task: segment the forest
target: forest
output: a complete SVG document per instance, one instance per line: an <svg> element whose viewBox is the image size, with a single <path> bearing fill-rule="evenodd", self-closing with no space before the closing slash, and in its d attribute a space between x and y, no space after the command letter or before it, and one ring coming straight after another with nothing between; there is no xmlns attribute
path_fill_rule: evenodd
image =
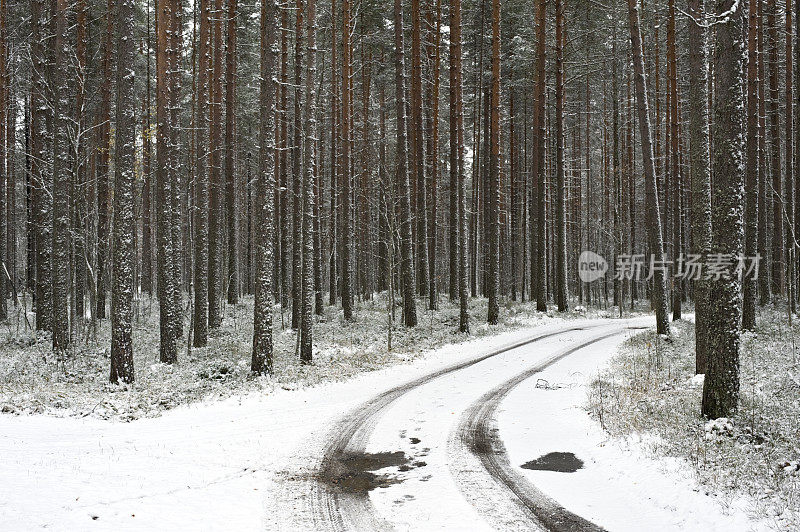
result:
<svg viewBox="0 0 800 532"><path fill-rule="evenodd" d="M450 327L466 334L476 318L491 325L516 302L534 301L537 311L581 309L652 309L660 335L689 308L696 318L696 373L706 375L702 411L708 418L724 417L737 410L741 332L754 329L761 305L782 305L791 320L798 298L797 231L800 227L795 140L800 134L793 83L800 60L793 18L800 6L773 0L688 0L609 1L394 0L392 8L374 0L281 1L209 0L1 0L0 5L0 254L0 316L50 339L57 360L68 360L82 343L110 341L109 374L111 383L134 383L133 327L145 308L158 307L158 361L179 364L184 352L205 347L232 307L250 300L253 327L250 369L255 375L273 372L275 328L296 330L294 355L301 364L314 363L315 330L328 312L341 313L342 325L358 320L363 306L380 298L389 327L420 328L422 317L444 305L459 310ZM588 249L618 270L590 283L582 278L580 255ZM648 276L619 275L619 266L641 256ZM481 316L469 315L475 298L487 300ZM97 336L102 322L110 322L110 337ZM696 276L678 275L690 263ZM750 257L760 269L742 267Z"/></svg>
<svg viewBox="0 0 800 532"><path fill-rule="evenodd" d="M102 529L405 530L800 530L800 260L800 25L799 0L280 0L0 0L0 479L0 529Z"/></svg>

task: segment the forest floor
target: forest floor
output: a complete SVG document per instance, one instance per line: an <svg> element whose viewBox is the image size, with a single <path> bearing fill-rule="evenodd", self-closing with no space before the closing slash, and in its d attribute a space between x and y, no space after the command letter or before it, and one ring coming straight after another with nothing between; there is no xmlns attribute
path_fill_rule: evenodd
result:
<svg viewBox="0 0 800 532"><path fill-rule="evenodd" d="M110 349L110 323L103 319L97 330L76 339L66 358L56 358L51 352L49 335L37 333L29 328L35 316L22 308L10 309L10 321L0 325L0 413L84 417L124 421L155 416L182 404L240 396L246 393L270 393L279 388L290 390L349 378L357 374L412 361L425 352L446 344L462 342L559 319L616 316L618 310L587 310L575 306L565 315L536 312L535 303L506 301L501 307L501 322L495 327L485 323L487 299L470 299L470 336L458 333L458 307L442 296L438 311L426 311L422 300L418 301L419 325L414 328L402 327L399 307L391 333L391 352L387 347L389 327L385 294L380 294L373 300L358 303L355 321L345 322L339 307L325 307L325 315L314 319L314 361L312 365L301 365L296 354L296 334L289 326L291 313L278 310L276 314L274 375L254 378L249 371L252 340L252 297L245 297L239 305L226 307L222 327L211 332L207 348L189 349L187 337L182 338L178 365L161 364L158 359L159 326L157 302L146 298L137 300L133 333L136 382L129 386L108 384Z"/></svg>
<svg viewBox="0 0 800 532"><path fill-rule="evenodd" d="M691 320L673 322L674 338L668 341L649 331L638 334L623 344L618 355L601 375L594 380L590 389L588 409L607 431L619 440L628 442L663 460L673 458L689 465L698 486L725 504L744 498L749 501L748 510L755 517L770 521L776 530L800 530L800 369L800 323L796 320L789 326L785 309L770 306L761 308L756 332L744 334L741 356L741 408L733 418L707 421L700 417L703 375L695 375L694 326Z"/></svg>

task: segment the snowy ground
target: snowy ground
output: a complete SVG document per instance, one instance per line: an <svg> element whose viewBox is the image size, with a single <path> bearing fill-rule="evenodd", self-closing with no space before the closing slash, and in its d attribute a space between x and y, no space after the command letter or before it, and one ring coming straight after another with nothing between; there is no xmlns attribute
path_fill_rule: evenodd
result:
<svg viewBox="0 0 800 532"><path fill-rule="evenodd" d="M615 442L628 442L661 462L680 466L687 474L687 481L710 493L723 505L741 508L776 530L800 530L800 377L800 324L789 325L783 308L761 307L756 333L744 334L741 356L741 402L739 412L730 420L704 421L700 416L703 376L695 376L694 326L691 320L673 323L673 340L665 342L650 332L641 333L622 346L620 353L592 384L589 407L595 421L601 421Z"/></svg>
<svg viewBox="0 0 800 532"><path fill-rule="evenodd" d="M758 527L735 506L725 508L695 488L679 466L669 467L606 439L602 430L581 409L586 395L585 384L631 332L626 326L650 324L652 317L633 320L577 320L512 331L464 344L441 347L412 362L313 387L183 405L158 417L117 424L89 417L0 416L0 529L16 530L46 527L64 530L176 529L183 530L337 529L341 524L378 522L401 529L440 528L472 530L503 527L502 516L515 514L514 504L487 474L477 483L468 481L481 472L469 465L476 457L459 449L458 429L477 399L526 370L549 360L553 363L509 391L496 411L499 433L514 471L543 492L542 496L609 530L747 530ZM354 493L361 506L336 506L341 522L327 523L317 504L326 501L317 468L323 450L330 446L332 432L364 410L364 402L403 383L422 378L423 383L397 396L355 432L367 453L404 453L402 463L378 471L385 486ZM518 467L547 452L573 452L585 465L573 473L530 471ZM422 377L533 336L559 332L527 346L513 349L429 380ZM475 496L488 487L501 501L494 509L475 504ZM577 345L598 340L571 353ZM339 487L332 490L347 500Z"/></svg>

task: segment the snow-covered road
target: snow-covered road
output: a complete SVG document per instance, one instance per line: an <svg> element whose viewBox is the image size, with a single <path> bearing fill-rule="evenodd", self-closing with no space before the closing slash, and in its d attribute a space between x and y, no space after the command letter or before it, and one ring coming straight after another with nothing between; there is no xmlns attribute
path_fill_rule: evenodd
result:
<svg viewBox="0 0 800 532"><path fill-rule="evenodd" d="M403 530L533 529L537 524L570 523L579 529L594 526L614 530L749 530L758 527L735 508L726 508L696 490L683 468L656 462L610 441L580 406L586 401L584 384L614 354L616 347L634 328L652 324L652 317L629 320L553 320L552 324L439 349L417 362L314 388L180 408L161 417L124 424L92 420L0 416L0 529L114 530L139 529L200 530L320 530L393 528ZM570 473L521 468L547 453L572 453L583 466Z"/></svg>

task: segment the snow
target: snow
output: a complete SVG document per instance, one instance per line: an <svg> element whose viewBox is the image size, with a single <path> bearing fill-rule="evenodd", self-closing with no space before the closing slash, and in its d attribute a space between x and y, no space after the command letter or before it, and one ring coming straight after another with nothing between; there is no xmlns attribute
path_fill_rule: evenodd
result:
<svg viewBox="0 0 800 532"><path fill-rule="evenodd" d="M624 337L617 336L593 345L576 353L543 372L539 377L562 387L537 388L535 380L525 381L508 396L498 420L498 424L512 463L519 465L551 452L571 452L584 462L583 468L571 473L521 469L531 482L571 511L610 531L671 530L721 531L763 529L758 524L749 521L742 507L725 508L713 498L698 490L689 470L682 462L672 459L655 461L641 452L636 441L613 441L587 414L583 406L586 396L586 384L613 355Z"/></svg>
<svg viewBox="0 0 800 532"><path fill-rule="evenodd" d="M122 529L229 530L308 529L295 524L308 509L307 494L292 490L307 479L333 422L369 398L396 385L531 336L564 327L564 321L556 319L534 329L520 329L466 343L441 347L405 364L297 390L278 389L178 407L159 416L119 424L94 418L56 418L41 416L0 416L0 529L18 530L36 528L118 530ZM734 507L730 516L713 499L697 492L679 467L664 468L664 462L650 459L631 446L615 445L582 409L586 394L585 384L612 355L625 336L616 336L573 354L513 390L501 406L497 423L513 464L519 465L549 451L573 451L586 465L574 473L519 470L566 508L613 530L664 529L666 524L688 530L747 530L751 523ZM377 513L399 529L440 528L471 530L490 529L482 512L466 500L454 475L453 431L464 409L486 391L575 342L599 333L593 328L550 338L497 356L425 384L398 399L373 426L366 451L403 451L424 464L398 474L403 482L370 491L369 497ZM568 326L619 327L621 320L569 320ZM650 316L627 322L639 325L653 323Z"/></svg>

